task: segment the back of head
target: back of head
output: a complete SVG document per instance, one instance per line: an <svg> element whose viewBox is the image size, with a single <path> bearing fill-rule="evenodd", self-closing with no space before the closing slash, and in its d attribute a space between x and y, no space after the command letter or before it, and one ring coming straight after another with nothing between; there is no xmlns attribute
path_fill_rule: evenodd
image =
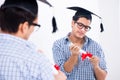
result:
<svg viewBox="0 0 120 80"><path fill-rule="evenodd" d="M23 22L28 21L29 24L33 22L36 18L38 13L38 6L36 0L5 0L5 1L0 8L0 26L2 31L12 33L16 33L18 31L18 27L20 23L25 23Z"/></svg>

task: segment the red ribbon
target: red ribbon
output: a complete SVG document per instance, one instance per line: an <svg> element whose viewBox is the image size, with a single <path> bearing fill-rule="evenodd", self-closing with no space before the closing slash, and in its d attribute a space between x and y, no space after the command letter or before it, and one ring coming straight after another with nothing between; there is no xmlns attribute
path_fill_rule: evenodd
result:
<svg viewBox="0 0 120 80"><path fill-rule="evenodd" d="M81 54L82 61L88 57L91 58L93 55L91 53L87 52L86 53L82 53L82 56Z"/></svg>
<svg viewBox="0 0 120 80"><path fill-rule="evenodd" d="M60 68L56 63L54 66L56 70L60 70Z"/></svg>

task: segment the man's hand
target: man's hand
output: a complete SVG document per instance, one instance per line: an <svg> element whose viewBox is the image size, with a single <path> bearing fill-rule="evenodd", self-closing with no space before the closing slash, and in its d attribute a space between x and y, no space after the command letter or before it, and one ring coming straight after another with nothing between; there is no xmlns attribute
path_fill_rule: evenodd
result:
<svg viewBox="0 0 120 80"><path fill-rule="evenodd" d="M99 58L96 56L92 56L90 59L90 61L94 67L99 66Z"/></svg>
<svg viewBox="0 0 120 80"><path fill-rule="evenodd" d="M78 45L74 44L73 43L70 47L70 51L72 52L72 55L76 56L80 55L80 51L79 53L80 47Z"/></svg>
<svg viewBox="0 0 120 80"><path fill-rule="evenodd" d="M58 74L54 74L55 80L66 80L68 78L66 76L62 71L58 70Z"/></svg>

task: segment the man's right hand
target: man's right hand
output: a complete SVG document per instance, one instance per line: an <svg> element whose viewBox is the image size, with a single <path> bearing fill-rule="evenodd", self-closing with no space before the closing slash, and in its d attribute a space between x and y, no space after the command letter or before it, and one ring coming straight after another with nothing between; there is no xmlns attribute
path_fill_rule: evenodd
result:
<svg viewBox="0 0 120 80"><path fill-rule="evenodd" d="M54 74L55 80L66 80L68 78L66 76L62 71L58 70L58 74Z"/></svg>
<svg viewBox="0 0 120 80"><path fill-rule="evenodd" d="M74 44L73 43L70 47L70 51L72 52L72 55L76 56L80 55L80 51L79 53L80 47L78 45Z"/></svg>

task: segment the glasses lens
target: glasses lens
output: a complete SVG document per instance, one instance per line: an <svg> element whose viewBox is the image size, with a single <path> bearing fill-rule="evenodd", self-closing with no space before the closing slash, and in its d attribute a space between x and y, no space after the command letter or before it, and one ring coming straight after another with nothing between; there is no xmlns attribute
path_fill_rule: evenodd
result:
<svg viewBox="0 0 120 80"><path fill-rule="evenodd" d="M34 31L38 31L39 29L38 25L37 27L36 25L34 28Z"/></svg>
<svg viewBox="0 0 120 80"><path fill-rule="evenodd" d="M86 31L88 31L92 28L91 27L87 27L86 29L85 27Z"/></svg>
<svg viewBox="0 0 120 80"><path fill-rule="evenodd" d="M30 24L34 26L34 31L38 31L41 26L41 25L34 23Z"/></svg>
<svg viewBox="0 0 120 80"><path fill-rule="evenodd" d="M83 27L85 31L88 31L92 28L89 26L87 26L81 23L77 22L75 22L81 30Z"/></svg>

